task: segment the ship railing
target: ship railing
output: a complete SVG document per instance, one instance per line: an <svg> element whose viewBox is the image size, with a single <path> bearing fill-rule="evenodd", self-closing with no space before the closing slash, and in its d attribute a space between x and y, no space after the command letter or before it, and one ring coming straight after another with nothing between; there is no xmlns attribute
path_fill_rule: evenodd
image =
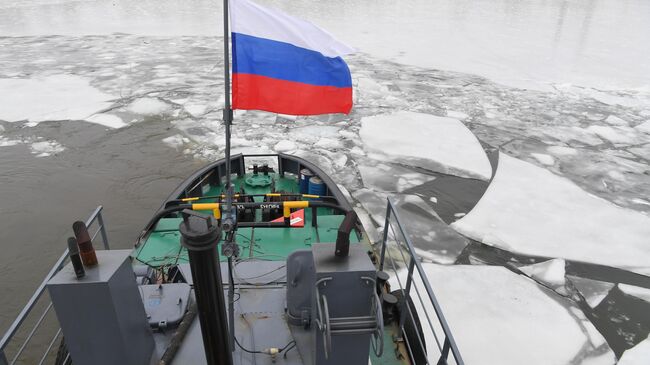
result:
<svg viewBox="0 0 650 365"><path fill-rule="evenodd" d="M380 258L380 270L393 271L393 277L392 284L398 283L400 293L398 305L400 315L399 322L399 335L404 342L411 358L419 364L426 360L426 364L451 364L464 365L464 363L440 304L437 299L410 238L406 231L393 202L388 197L386 216ZM415 330L407 335L406 325ZM431 307L435 313L430 313Z"/></svg>
<svg viewBox="0 0 650 365"><path fill-rule="evenodd" d="M9 328L5 333L0 341L0 365L13 365L19 363L22 356L28 348L33 338L40 333L39 329L43 328L49 313L52 307L52 303L50 299L43 296L48 282L53 277L68 263L69 253L67 247L66 249L53 266ZM90 232L95 227L97 228L91 238L93 241L100 235L103 243L104 249L109 250L110 249L104 221L102 214L103 206L98 206L87 219L85 222ZM47 342L47 347L40 356L39 365L45 363L52 349L61 335L61 330L57 324L57 328L56 332ZM30 329L25 328L26 321L31 314L37 315L31 311L37 306L44 307L39 316ZM9 346L18 348L11 357L9 362L6 351ZM28 330L28 333L20 343L17 334L23 333ZM30 356L37 353L33 351L29 351ZM36 363L33 359L26 363ZM62 363L66 363L65 359Z"/></svg>

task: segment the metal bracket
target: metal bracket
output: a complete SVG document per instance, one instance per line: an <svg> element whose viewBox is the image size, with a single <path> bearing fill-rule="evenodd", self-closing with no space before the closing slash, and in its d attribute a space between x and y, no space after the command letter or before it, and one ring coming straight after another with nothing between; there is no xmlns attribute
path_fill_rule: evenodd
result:
<svg viewBox="0 0 650 365"><path fill-rule="evenodd" d="M223 109L222 119L224 122L232 124L233 116L234 116L233 111L232 109Z"/></svg>

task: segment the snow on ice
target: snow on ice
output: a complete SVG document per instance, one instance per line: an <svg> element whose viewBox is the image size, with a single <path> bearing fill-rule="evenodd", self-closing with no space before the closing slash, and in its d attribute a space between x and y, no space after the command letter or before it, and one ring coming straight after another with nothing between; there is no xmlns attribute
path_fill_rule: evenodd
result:
<svg viewBox="0 0 650 365"><path fill-rule="evenodd" d="M0 78L0 119L11 122L26 121L36 122L60 120L84 120L94 114L112 105L114 97L99 90L90 85L90 80L79 76L62 74L33 78Z"/></svg>
<svg viewBox="0 0 650 365"><path fill-rule="evenodd" d="M466 364L538 364L542 365L593 364L597 357L604 364L615 364L614 353L610 350L604 339L594 327L570 301L557 297L524 276L515 274L503 267L459 265L449 266L423 263L423 268L432 286ZM419 317L422 321L428 349L436 348L432 330L426 323L425 317L435 318L433 307L428 303L423 307L418 300L414 300ZM435 363L439 355L438 351L430 350L429 361ZM390 281L392 290L400 288L393 276ZM423 285L416 274L415 285L422 291ZM434 329L440 338L442 331L436 322ZM404 275L399 275L403 286L405 281Z"/></svg>
<svg viewBox="0 0 650 365"><path fill-rule="evenodd" d="M427 167L445 173L449 173L488 180L492 173L490 164L479 142L472 132L457 119L404 111L399 111L391 114L378 115L362 118L362 126L359 134L368 150L382 155L391 160L402 159L422 161L422 167Z"/></svg>
<svg viewBox="0 0 650 365"><path fill-rule="evenodd" d="M613 266L643 273L650 273L650 247L647 242L650 235L650 217L638 212L623 208L587 193L570 181L541 168L501 153L496 175L482 198L470 213L452 225L458 232L489 245L524 254L573 260Z"/></svg>

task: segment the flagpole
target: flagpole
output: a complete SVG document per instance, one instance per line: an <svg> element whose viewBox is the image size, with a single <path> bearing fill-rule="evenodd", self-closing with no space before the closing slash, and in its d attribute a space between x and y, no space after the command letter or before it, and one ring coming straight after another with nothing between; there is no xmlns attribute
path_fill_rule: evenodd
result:
<svg viewBox="0 0 650 365"><path fill-rule="evenodd" d="M228 315L230 334L230 341L231 353L235 350L234 303L233 255L237 255L238 248L235 242L235 231L232 207L233 191L231 185L231 127L233 116L231 105L230 82L229 26L229 0L223 0L224 46L224 83L225 101L223 117L225 128L225 140L226 178L225 190L226 200L226 208L222 220L222 228L225 232L225 241L222 246L222 252L227 256L228 264L229 282L228 299L229 303L228 310Z"/></svg>
<svg viewBox="0 0 650 365"><path fill-rule="evenodd" d="M230 66L229 43L229 0L224 0L223 10L224 20L223 18L224 28L224 78L225 100L225 105L223 117L225 128L225 134L226 142L225 147L226 169L227 173L226 178L226 211L230 212L232 204L231 179L231 166L230 151L231 127L233 116L231 108L230 81Z"/></svg>

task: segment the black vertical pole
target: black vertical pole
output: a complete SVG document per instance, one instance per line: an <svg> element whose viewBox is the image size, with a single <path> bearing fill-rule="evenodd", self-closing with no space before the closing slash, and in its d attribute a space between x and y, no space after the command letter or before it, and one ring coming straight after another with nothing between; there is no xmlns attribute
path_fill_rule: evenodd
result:
<svg viewBox="0 0 650 365"><path fill-rule="evenodd" d="M229 0L224 0L223 5L223 15L224 31L223 35L224 41L224 79L225 105L223 117L224 121L226 143L225 147L226 169L226 186L225 184L226 204L225 212L222 221L226 235L226 240L225 244L230 252L234 245L234 232L231 231L236 228L233 223L232 208L233 190L231 186L231 157L230 153L231 127L233 116L231 105L230 80L229 27ZM230 348L231 352L235 350L234 345L235 338L234 327L234 281L232 275L232 256L228 254L229 289L228 294L229 302L228 311L230 335L231 339Z"/></svg>
<svg viewBox="0 0 650 365"><path fill-rule="evenodd" d="M224 296L219 259L217 255L217 246L221 238L221 230L215 218L211 216L206 216L188 209L182 211L183 222L178 226L182 237L181 242L188 252L201 330L206 358L208 365L232 365L233 361L227 320L226 307Z"/></svg>
<svg viewBox="0 0 650 365"><path fill-rule="evenodd" d="M225 128L225 133L226 143L225 147L226 169L226 211L230 213L232 203L231 180L231 164L230 151L231 127L233 116L231 108L230 81L230 66L229 43L229 0L224 0L223 4L224 42L224 79L225 105L223 117Z"/></svg>

